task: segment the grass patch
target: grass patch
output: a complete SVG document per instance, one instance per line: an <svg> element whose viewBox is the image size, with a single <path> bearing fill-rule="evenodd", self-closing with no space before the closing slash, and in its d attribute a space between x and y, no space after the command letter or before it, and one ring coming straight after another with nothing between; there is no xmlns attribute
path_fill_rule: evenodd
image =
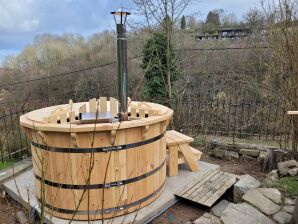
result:
<svg viewBox="0 0 298 224"><path fill-rule="evenodd" d="M298 196L298 176L293 176L295 177L286 177L282 178L277 181L273 183L272 187L277 188L281 191L288 197L294 197Z"/></svg>
<svg viewBox="0 0 298 224"><path fill-rule="evenodd" d="M4 169L10 166L11 164L11 162L0 162L0 170Z"/></svg>

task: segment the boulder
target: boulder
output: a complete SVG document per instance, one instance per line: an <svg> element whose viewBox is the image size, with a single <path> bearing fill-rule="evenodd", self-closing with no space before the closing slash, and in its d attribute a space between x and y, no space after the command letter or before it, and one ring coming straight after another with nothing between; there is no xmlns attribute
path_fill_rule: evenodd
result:
<svg viewBox="0 0 298 224"><path fill-rule="evenodd" d="M261 211L267 215L271 215L277 213L280 209L280 207L274 203L269 199L259 192L258 189L251 189L244 194L243 199L248 202L252 205L257 208Z"/></svg>
<svg viewBox="0 0 298 224"><path fill-rule="evenodd" d="M297 167L297 162L294 160L288 160L290 161L279 162L277 165L279 172L281 176L285 176L287 175L289 170Z"/></svg>
<svg viewBox="0 0 298 224"><path fill-rule="evenodd" d="M220 219L209 213L204 213L203 216L202 216L193 222L195 224L221 224L221 223Z"/></svg>
<svg viewBox="0 0 298 224"><path fill-rule="evenodd" d="M282 197L281 193L278 189L270 188L261 188L257 189L257 190L266 197L271 200L275 203L278 204L282 203Z"/></svg>
<svg viewBox="0 0 298 224"><path fill-rule="evenodd" d="M285 206L283 207L283 211L284 211L288 213L293 214L294 210L295 207L293 206Z"/></svg>
<svg viewBox="0 0 298 224"><path fill-rule="evenodd" d="M260 182L253 177L249 175L243 175L239 176L239 181L236 182L234 186L234 190L233 194L234 198L234 202L240 202L242 201L242 197L248 190L253 189L260 187Z"/></svg>
<svg viewBox="0 0 298 224"><path fill-rule="evenodd" d="M279 224L286 224L290 223L291 219L292 216L289 214L283 211L281 211L279 212L273 216L274 220Z"/></svg>
<svg viewBox="0 0 298 224"><path fill-rule="evenodd" d="M221 218L224 223L225 224L274 224L271 220L255 208L250 205L246 203L236 204L231 203L223 212Z"/></svg>
<svg viewBox="0 0 298 224"><path fill-rule="evenodd" d="M228 206L231 202L230 202L226 200L222 200L213 207L212 208L211 210L212 214L213 214L218 217L221 217L222 213Z"/></svg>
<svg viewBox="0 0 298 224"><path fill-rule="evenodd" d="M240 149L239 154L253 157L258 157L260 153L260 151L255 149Z"/></svg>
<svg viewBox="0 0 298 224"><path fill-rule="evenodd" d="M219 149L218 150L217 148L213 150L213 153L214 157L222 159L224 159L225 154L225 150Z"/></svg>
<svg viewBox="0 0 298 224"><path fill-rule="evenodd" d="M288 172L289 175L292 176L296 176L298 173L298 168L292 168L294 169L290 169Z"/></svg>

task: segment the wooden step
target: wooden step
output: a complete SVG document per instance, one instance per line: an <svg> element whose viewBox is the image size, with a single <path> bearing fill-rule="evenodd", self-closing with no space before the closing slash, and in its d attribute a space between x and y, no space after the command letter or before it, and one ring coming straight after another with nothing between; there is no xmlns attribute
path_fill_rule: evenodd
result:
<svg viewBox="0 0 298 224"><path fill-rule="evenodd" d="M178 192L175 193L176 196L205 206L210 207L230 188L233 186L236 181L236 176L232 174L220 171L221 170L213 170L207 172L190 183L181 188Z"/></svg>

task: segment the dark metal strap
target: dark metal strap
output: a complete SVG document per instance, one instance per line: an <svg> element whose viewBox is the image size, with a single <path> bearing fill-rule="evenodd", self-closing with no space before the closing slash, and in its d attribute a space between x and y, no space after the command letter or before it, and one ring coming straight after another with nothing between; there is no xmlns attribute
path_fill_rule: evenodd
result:
<svg viewBox="0 0 298 224"><path fill-rule="evenodd" d="M145 140L140 142L133 143L122 145L112 146L93 148L69 148L55 147L43 145L35 142L31 142L32 146L37 147L37 148L53 152L68 153L94 153L103 152L118 151L141 146L152 143L160 139L164 136L164 133L150 139Z"/></svg>
<svg viewBox="0 0 298 224"><path fill-rule="evenodd" d="M165 185L165 181L159 188L149 195L141 199L131 203L119 206L101 210L72 210L60 208L55 207L45 203L44 204L47 208L52 210L56 212L74 215L72 214L79 215L93 215L108 214L114 212L120 211L121 210L125 210L140 204L150 199L160 192ZM38 197L38 200L41 204L41 201Z"/></svg>
<svg viewBox="0 0 298 224"><path fill-rule="evenodd" d="M87 190L94 189L109 188L113 187L120 186L135 182L146 178L154 174L158 171L164 166L165 162L164 160L163 163L159 166L151 171L142 175L125 180L103 184L82 185L78 185L66 184L52 182L46 179L42 180L42 178L35 174L35 178L40 181L50 186L59 188L68 189L79 189L77 190L85 189L89 189Z"/></svg>

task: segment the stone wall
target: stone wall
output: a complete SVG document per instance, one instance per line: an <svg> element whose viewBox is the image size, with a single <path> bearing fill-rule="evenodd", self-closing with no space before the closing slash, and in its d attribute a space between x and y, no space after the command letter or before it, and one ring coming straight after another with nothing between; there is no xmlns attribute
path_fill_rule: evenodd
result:
<svg viewBox="0 0 298 224"><path fill-rule="evenodd" d="M265 170L271 170L276 168L278 162L290 160L291 156L290 152L276 147L267 146L252 144L244 144L240 143L236 144L226 143L215 140L213 140L209 145L208 149L211 156L222 159L233 160L237 159L254 160L258 160Z"/></svg>

